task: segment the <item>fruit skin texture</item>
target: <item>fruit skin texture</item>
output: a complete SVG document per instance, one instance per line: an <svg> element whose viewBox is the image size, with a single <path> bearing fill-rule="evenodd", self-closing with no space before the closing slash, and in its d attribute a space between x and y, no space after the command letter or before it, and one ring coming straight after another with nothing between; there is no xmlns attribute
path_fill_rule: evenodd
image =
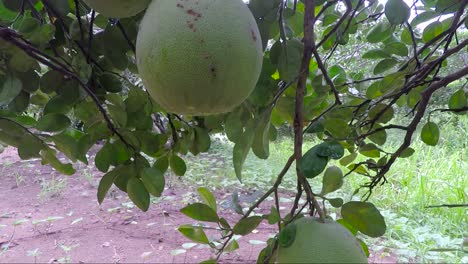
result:
<svg viewBox="0 0 468 264"><path fill-rule="evenodd" d="M114 18L121 18L130 17L135 15L143 11L149 4L152 0L83 0L87 5L95 10L99 13L107 17Z"/></svg>
<svg viewBox="0 0 468 264"><path fill-rule="evenodd" d="M279 246L277 254L277 262L280 263L369 263L359 243L353 235L347 229L337 222L330 220L325 220L325 224L320 222L315 218L305 217L293 222L296 226L296 236L294 242L288 247Z"/></svg>
<svg viewBox="0 0 468 264"><path fill-rule="evenodd" d="M141 23L136 45L136 54L138 70L143 83L153 99L169 112L190 115L208 115L229 112L242 103L252 92L260 75L263 59L262 41L256 22L247 6L240 0L154 0L149 6Z"/></svg>

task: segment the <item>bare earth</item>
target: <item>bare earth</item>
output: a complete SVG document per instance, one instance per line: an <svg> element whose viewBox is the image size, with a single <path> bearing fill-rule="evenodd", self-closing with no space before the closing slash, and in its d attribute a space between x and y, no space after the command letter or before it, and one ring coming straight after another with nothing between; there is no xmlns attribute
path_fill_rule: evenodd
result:
<svg viewBox="0 0 468 264"><path fill-rule="evenodd" d="M94 169L83 164L78 165L76 175L69 177L61 175L48 166L42 166L39 160L23 162L19 159L15 149L7 148L0 156L0 263L54 263L59 262L92 263L197 263L213 257L213 252L200 245L194 245L176 230L180 224L197 224L180 213L179 209L188 203L196 201L197 197L195 189L191 189L181 183L173 183L166 189L162 199L155 199L147 213L143 213L132 205L126 195L118 190L112 190L102 206L98 205L96 197L97 185L102 174ZM275 228L267 223L262 223L253 233L238 240L240 247L235 253L224 255L221 260L225 263L254 263L267 238L276 232ZM393 255L371 254L370 263L394 263L398 260ZM66 179L65 187L55 192L50 188L41 187L41 183L49 183L53 180L58 181ZM238 216L234 211L219 205L223 217L234 223ZM215 194L219 202L227 200L231 194L220 192ZM216 234L208 232L208 236ZM17 220L27 220L22 223ZM185 248L186 252L180 251Z"/></svg>

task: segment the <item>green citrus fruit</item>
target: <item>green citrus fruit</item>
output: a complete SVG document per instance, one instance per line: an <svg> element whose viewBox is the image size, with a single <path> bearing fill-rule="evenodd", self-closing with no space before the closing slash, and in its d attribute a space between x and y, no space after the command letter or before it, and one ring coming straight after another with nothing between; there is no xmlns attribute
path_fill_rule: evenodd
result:
<svg viewBox="0 0 468 264"><path fill-rule="evenodd" d="M279 245L277 255L277 263L367 263L367 258L362 249L360 244L352 234L352 233L340 224L331 220L327 220L323 223L316 218L304 217L292 223L296 227L292 228L288 226L282 230L279 236Z"/></svg>
<svg viewBox="0 0 468 264"><path fill-rule="evenodd" d="M263 58L262 44L259 31L256 22L245 3L240 0L154 0L149 6L141 23L136 46L136 54L138 70L143 83L153 99L169 112L191 115L207 115L228 112L243 102L253 90L260 75Z"/></svg>
<svg viewBox="0 0 468 264"><path fill-rule="evenodd" d="M147 7L151 0L84 0L85 3L96 11L104 16L112 18L121 18L130 17L135 15L143 11Z"/></svg>

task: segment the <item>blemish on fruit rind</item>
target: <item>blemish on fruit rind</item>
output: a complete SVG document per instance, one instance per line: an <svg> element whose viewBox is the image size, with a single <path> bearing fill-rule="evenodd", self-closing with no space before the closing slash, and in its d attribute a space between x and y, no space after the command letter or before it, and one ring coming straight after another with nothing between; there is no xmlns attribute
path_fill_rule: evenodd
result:
<svg viewBox="0 0 468 264"><path fill-rule="evenodd" d="M178 2L176 6L179 8L183 8L185 7L181 4L179 3Z"/></svg>
<svg viewBox="0 0 468 264"><path fill-rule="evenodd" d="M254 41L258 40L257 39L257 37L254 30L251 29L250 32L251 30L251 36Z"/></svg>
<svg viewBox="0 0 468 264"><path fill-rule="evenodd" d="M200 18L202 16L201 14L197 12L192 9L188 9L190 10L187 10L187 14Z"/></svg>

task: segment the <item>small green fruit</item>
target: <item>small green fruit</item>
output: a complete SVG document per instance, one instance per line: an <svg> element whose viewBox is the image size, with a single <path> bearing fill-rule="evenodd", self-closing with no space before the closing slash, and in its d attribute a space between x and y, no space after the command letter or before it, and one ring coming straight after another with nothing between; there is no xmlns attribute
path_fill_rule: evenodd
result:
<svg viewBox="0 0 468 264"><path fill-rule="evenodd" d="M360 244L352 234L344 227L340 224L331 220L327 220L323 223L317 219L308 217L304 217L294 222L295 228L295 236L289 234L286 236L281 236L281 232L279 237L287 237L290 241L292 236L295 241L286 243L279 241L279 245L277 255L277 263L367 263L367 258L362 249ZM287 228L282 231L292 233Z"/></svg>
<svg viewBox="0 0 468 264"><path fill-rule="evenodd" d="M195 115L205 115L229 112L242 103L252 92L260 75L263 59L262 41L256 22L245 3L240 0L154 0L149 6L141 23L136 46L136 52L137 64L140 76L151 97L167 111L180 114Z"/></svg>
<svg viewBox="0 0 468 264"><path fill-rule="evenodd" d="M130 17L135 15L143 11L149 4L152 0L84 0L85 3L96 11L104 16L112 18L121 18Z"/></svg>

